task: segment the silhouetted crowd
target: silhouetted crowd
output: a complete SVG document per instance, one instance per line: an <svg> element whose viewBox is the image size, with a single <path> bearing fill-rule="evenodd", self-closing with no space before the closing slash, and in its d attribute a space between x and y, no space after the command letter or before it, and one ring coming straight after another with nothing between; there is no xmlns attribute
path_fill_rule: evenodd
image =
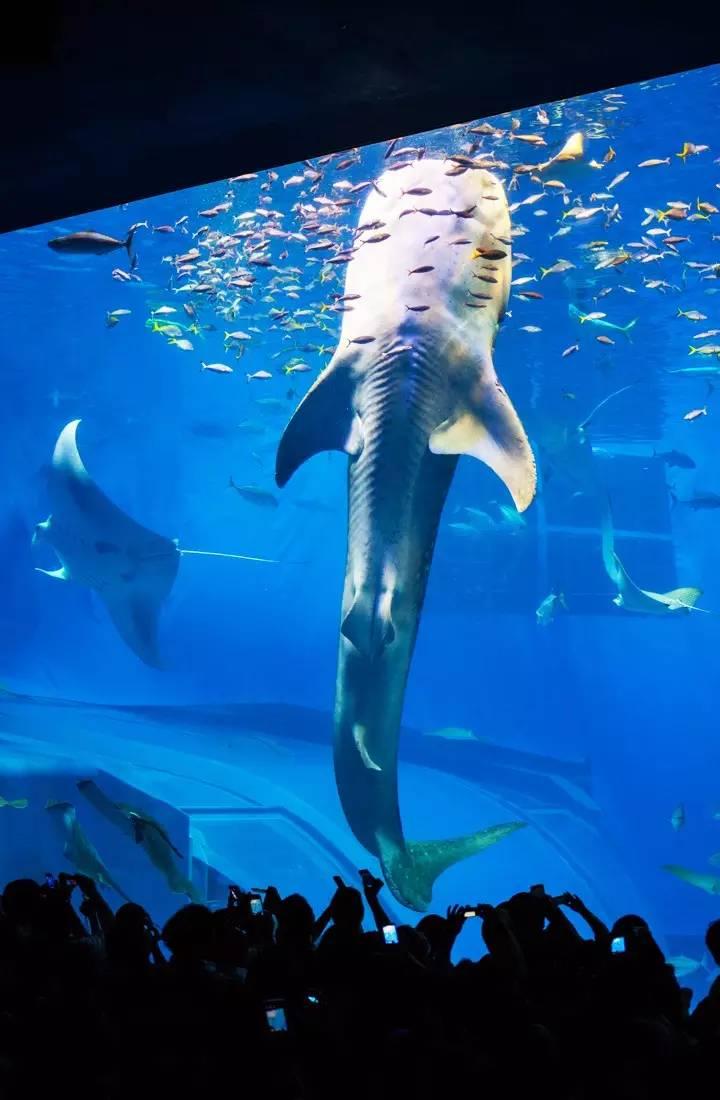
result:
<svg viewBox="0 0 720 1100"><path fill-rule="evenodd" d="M159 931L143 908L129 902L113 913L94 883L81 875L10 882L4 890L0 920L1 1025L0 1030L0 1097L65 1096L76 1098L281 1097L290 1100L481 1097L502 1099L551 1097L555 1100L640 1100L717 1095L716 1069L720 1048L720 977L692 1013L690 991L682 988L642 917L627 915L608 928L574 894L552 898L538 885L497 905L453 906L445 916L425 914L416 926L392 926L381 902L382 881L363 870L362 892L336 879L336 889L325 911L317 917L301 894L281 897L274 886L252 895L232 886L225 909L186 904ZM487 950L478 961L450 962L454 942L468 920ZM720 965L720 919L708 927L708 953ZM362 930L367 905L377 931ZM581 936L566 911L573 910L586 930Z"/></svg>

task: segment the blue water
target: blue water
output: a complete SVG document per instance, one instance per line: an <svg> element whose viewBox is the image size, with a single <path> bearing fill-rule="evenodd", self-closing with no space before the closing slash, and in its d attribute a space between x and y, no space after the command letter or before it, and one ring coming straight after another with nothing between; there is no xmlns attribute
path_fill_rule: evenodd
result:
<svg viewBox="0 0 720 1100"><path fill-rule="evenodd" d="M314 194L303 164L245 181L222 181L0 237L0 340L3 351L2 462L0 676L5 689L34 699L0 698L2 796L31 800L26 810L2 808L3 877L63 868L62 844L43 809L46 798L68 799L114 876L162 917L183 901L77 793L74 780L92 773L113 797L145 807L171 831L202 894L257 876L324 902L333 874L372 863L344 823L332 776L331 718L345 547L346 456L325 453L306 463L282 492L274 486L274 454L283 426L336 346L341 315L329 308L341 292L346 267L323 262L350 242L367 191L334 188L374 179L394 160L385 143L311 163L323 175ZM714 875L709 858L720 846L720 750L716 735L717 652L720 640L719 513L670 502L720 488L715 436L718 399L704 381L664 373L688 366L720 366L720 355L689 355L689 347L720 343L696 334L720 328L719 68L715 67L531 109L491 118L503 135L468 135L470 123L398 141L433 155L494 152L513 209L513 278L537 277L514 288L494 351L495 365L539 458L540 493L519 526L499 510L512 504L502 484L476 460L462 458L445 508L406 697L400 756L400 806L407 835L436 839L515 819L529 827L439 878L433 905L500 898L541 880L552 893L576 890L608 920L631 908L648 915L667 948L701 958L700 935L717 910L713 897L661 869L671 863ZM145 667L119 638L96 594L34 571L58 565L49 547L31 547L32 530L48 513L48 466L60 429L80 417L79 450L92 478L132 518L189 549L263 557L280 564L185 556L161 619L162 670ZM602 566L598 483L610 492L619 553L635 583L656 593L691 584L703 589L696 612L634 616L611 602L616 590ZM177 257L198 244L206 259L224 234L268 224L295 235L310 221L336 227L328 235L264 236L272 267L252 266L253 289L222 288L222 274L244 265L258 235L234 240L206 271L177 274ZM136 234L137 280L112 277L132 270L123 248L106 256L63 256L48 249L49 239L86 228L124 238L131 223L148 221ZM577 130L585 133L585 164L563 192L512 168L547 160ZM165 715L53 707L40 697L104 705L168 705ZM245 500L227 486L229 477L275 494L275 509ZM568 604L548 625L538 625L535 610L553 590ZM605 396L633 383L592 418L582 445L574 429ZM675 449L691 456L695 469L669 468L653 454ZM154 320L182 326L187 352L151 327ZM599 311L629 334L579 322L577 314ZM210 704L264 704L265 710L230 710L220 722ZM605 207L585 222L562 216L578 205ZM241 359L223 332L249 331ZM472 732L464 741L426 735L449 727ZM292 357L312 367L309 373L283 374ZM230 364L233 374L201 370L201 362ZM191 333L183 302L195 305L198 330ZM516 135L538 135L544 147L508 136L516 118ZM686 240L664 248L658 227ZM182 290L206 278L216 293ZM675 830L670 815L682 804L686 823ZM625 250L630 257L616 266L596 267ZM540 278L560 258L574 266ZM319 208L318 195L352 200ZM685 142L710 147L680 158ZM264 207L280 217L239 217ZM212 218L198 214L221 203L231 204ZM333 249L305 251L322 239ZM396 902L397 919L414 918ZM696 323L677 311L704 313ZM107 314L129 309L110 326ZM271 379L245 379L262 369Z"/></svg>

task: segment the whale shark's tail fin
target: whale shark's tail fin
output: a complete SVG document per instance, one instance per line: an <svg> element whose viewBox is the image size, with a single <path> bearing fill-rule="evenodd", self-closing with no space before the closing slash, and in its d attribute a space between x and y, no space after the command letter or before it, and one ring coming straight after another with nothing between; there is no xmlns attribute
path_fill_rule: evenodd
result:
<svg viewBox="0 0 720 1100"><path fill-rule="evenodd" d="M454 864L480 852L525 826L525 822L517 821L492 826L467 836L440 841L410 842L403 848L378 836L379 856L384 878L394 897L407 907L422 912L427 910L431 902L433 884L440 874Z"/></svg>

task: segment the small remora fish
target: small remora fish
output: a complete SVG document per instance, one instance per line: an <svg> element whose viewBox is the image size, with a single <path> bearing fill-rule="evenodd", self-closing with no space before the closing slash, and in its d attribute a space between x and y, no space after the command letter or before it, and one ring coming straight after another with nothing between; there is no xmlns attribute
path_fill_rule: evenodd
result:
<svg viewBox="0 0 720 1100"><path fill-rule="evenodd" d="M133 240L137 227L132 227L124 240L118 239L102 233L90 230L67 234L53 239L48 242L48 247L58 252L73 255L104 255L125 247L133 267L137 261L133 251Z"/></svg>
<svg viewBox="0 0 720 1100"><path fill-rule="evenodd" d="M683 804L679 804L672 812L670 820L672 826L675 831L677 831L684 827L686 820L685 808Z"/></svg>
<svg viewBox="0 0 720 1100"><path fill-rule="evenodd" d="M257 486L251 485L237 485L231 475L228 484L228 488L232 488L236 492L245 500L261 507L277 508L279 504L278 500L272 493Z"/></svg>

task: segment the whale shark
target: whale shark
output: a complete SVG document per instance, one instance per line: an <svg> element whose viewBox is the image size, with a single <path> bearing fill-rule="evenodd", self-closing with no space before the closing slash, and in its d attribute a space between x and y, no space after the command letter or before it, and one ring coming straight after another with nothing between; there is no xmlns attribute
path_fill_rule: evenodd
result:
<svg viewBox="0 0 720 1100"><path fill-rule="evenodd" d="M126 901L131 900L115 882L108 871L99 854L77 821L76 810L72 803L65 801L48 800L45 809L56 822L64 841L64 855L76 870L90 878L97 883L111 888Z"/></svg>
<svg viewBox="0 0 720 1100"><path fill-rule="evenodd" d="M158 623L161 606L169 595L177 575L180 553L177 542L143 527L114 504L94 482L82 462L76 439L79 420L74 420L63 428L56 443L50 468L49 489L52 511L48 519L36 525L32 543L48 542L61 564L56 570L38 569L43 574L61 580L73 580L90 587L101 597L122 640L148 665L159 667Z"/></svg>
<svg viewBox="0 0 720 1100"><path fill-rule="evenodd" d="M109 822L142 847L152 864L163 874L171 891L180 894L184 894L193 902L200 901L200 896L177 864L174 857L182 858L181 854L172 843L164 827L147 813L123 803L117 803L107 796L93 780L82 780L77 783L78 790Z"/></svg>
<svg viewBox="0 0 720 1100"><path fill-rule="evenodd" d="M605 499L601 518L602 550L603 562L608 576L617 589L617 595L612 599L615 605L627 611L646 614L663 615L687 612L700 609L695 606L703 591L696 587L681 587L662 594L640 588L632 581L614 548L614 534L611 509L609 500Z"/></svg>
<svg viewBox="0 0 720 1100"><path fill-rule="evenodd" d="M334 760L337 789L348 824L359 842L378 859L391 893L407 907L423 912L430 905L433 882L446 868L518 830L525 822L509 822L446 841L411 842L405 839L398 802L397 775L398 738L405 691L441 513L461 453L483 460L504 482L519 512L529 507L536 490L535 461L523 426L495 372L492 355L496 333L507 304L511 279L510 218L504 189L498 177L478 166L458 171L458 166L439 159L421 159L399 172L384 171L363 205L346 276L345 299L353 307L344 311L339 342L330 362L295 410L280 440L276 460L276 483L282 488L302 463L324 449L348 454L348 538L336 682Z"/></svg>

